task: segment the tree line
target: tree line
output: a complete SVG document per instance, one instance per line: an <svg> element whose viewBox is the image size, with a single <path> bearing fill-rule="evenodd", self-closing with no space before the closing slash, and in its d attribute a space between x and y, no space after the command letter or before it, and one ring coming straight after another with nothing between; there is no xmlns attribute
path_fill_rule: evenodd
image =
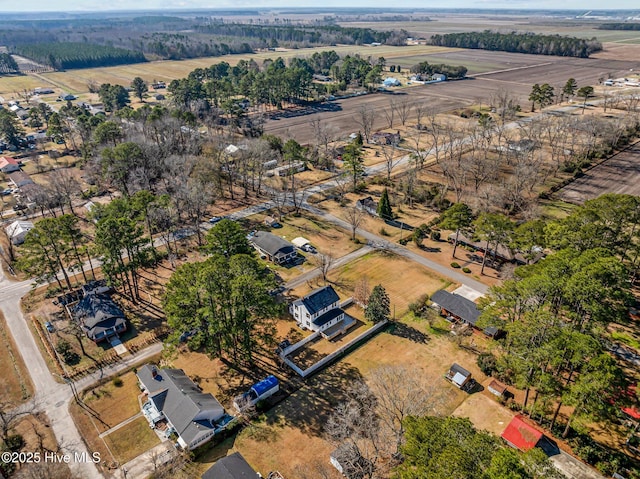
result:
<svg viewBox="0 0 640 479"><path fill-rule="evenodd" d="M8 74L15 73L19 71L18 65L14 58L10 54L4 53L0 53L0 75L4 74Z"/></svg>
<svg viewBox="0 0 640 479"><path fill-rule="evenodd" d="M94 44L74 43L36 43L16 45L10 48L12 52L28 58L36 62L50 66L58 70L110 66L143 62L147 61L142 53L126 49Z"/></svg>
<svg viewBox="0 0 640 479"><path fill-rule="evenodd" d="M460 79L465 77L468 70L465 66L456 66L444 64L430 64L426 61L425 61L411 67L410 71L412 73L428 75L439 74L444 74L450 79Z"/></svg>
<svg viewBox="0 0 640 479"><path fill-rule="evenodd" d="M586 39L556 35L549 35L530 33L500 33L487 30L481 32L468 32L433 35L428 42L433 45L461 48L479 49L543 55L572 56L570 57L588 58L591 54L602 50L602 45L596 38Z"/></svg>
<svg viewBox="0 0 640 479"><path fill-rule="evenodd" d="M619 30L632 31L636 31L640 30L640 23L622 22L617 22L615 23L604 23L597 26L597 29L604 30Z"/></svg>
<svg viewBox="0 0 640 479"><path fill-rule="evenodd" d="M197 31L229 37L252 38L264 39L272 46L278 46L281 42L288 45L300 45L304 44L317 45L321 44L326 45L339 43L346 44L384 43L393 36L391 31L379 31L367 28L342 27L338 25L309 26L299 25L261 25L241 23L212 22L211 24L198 26Z"/></svg>

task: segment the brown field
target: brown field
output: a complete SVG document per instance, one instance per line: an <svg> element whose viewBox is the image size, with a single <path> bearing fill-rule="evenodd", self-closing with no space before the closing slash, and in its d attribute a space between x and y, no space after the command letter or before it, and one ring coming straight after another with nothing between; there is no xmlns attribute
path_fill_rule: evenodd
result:
<svg viewBox="0 0 640 479"><path fill-rule="evenodd" d="M33 389L28 372L24 363L22 357L16 349L13 339L7 328L3 313L0 310L0 370L3 372L0 376L0 403L5 404L18 404L29 398L33 394Z"/></svg>
<svg viewBox="0 0 640 479"><path fill-rule="evenodd" d="M459 50L433 55L426 54L410 58L412 64L424 61L467 65L474 62L476 75L466 80L427 85L413 85L396 89L391 93L379 93L341 99L302 110L278 113L277 119L267 121L265 131L272 134L292 136L302 143L311 143L314 138L308 122L318 119L330 124L331 128L343 138L358 130L358 110L364 107L375 109L376 114L373 131L385 128L387 124L383 111L389 111L391 99L397 102L406 100L414 104L421 103L428 105L432 111L442 112L489 101L493 95L502 91L508 91L517 98L525 111L529 108L528 96L534 83L549 83L559 91L569 77L575 78L579 85L596 85L599 79L610 74L616 77L640 66L637 61L626 61L603 59L584 59L473 50Z"/></svg>
<svg viewBox="0 0 640 479"><path fill-rule="evenodd" d="M564 201L575 204L581 204L588 200L593 199L605 193L640 195L640 142L632 146L588 170L582 176L557 192L557 196Z"/></svg>

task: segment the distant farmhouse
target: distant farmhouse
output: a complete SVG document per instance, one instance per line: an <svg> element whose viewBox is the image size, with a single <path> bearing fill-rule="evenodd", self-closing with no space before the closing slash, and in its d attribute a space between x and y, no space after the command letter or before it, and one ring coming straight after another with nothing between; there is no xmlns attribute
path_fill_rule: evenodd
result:
<svg viewBox="0 0 640 479"><path fill-rule="evenodd" d="M164 431L167 436L174 433L178 436L177 442L183 449L192 450L209 441L217 434L225 430L233 418L225 413L223 406L209 393L204 393L181 369L159 369L155 366L146 364L136 372L142 390L147 395L142 407L142 412L152 428L157 428L162 425L168 428ZM211 477L226 477L224 476L207 476Z"/></svg>

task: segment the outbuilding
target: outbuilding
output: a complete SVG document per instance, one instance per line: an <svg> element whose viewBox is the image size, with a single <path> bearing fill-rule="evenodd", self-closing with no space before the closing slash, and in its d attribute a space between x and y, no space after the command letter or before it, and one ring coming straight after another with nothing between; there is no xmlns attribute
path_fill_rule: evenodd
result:
<svg viewBox="0 0 640 479"><path fill-rule="evenodd" d="M544 434L524 421L521 415L516 415L501 435L502 439L510 446L519 450L525 452L537 446Z"/></svg>
<svg viewBox="0 0 640 479"><path fill-rule="evenodd" d="M15 221L5 228L6 233L12 244L17 245L24 243L25 238L27 234L34 226L33 222L25 221L21 221L17 220L19 221Z"/></svg>
<svg viewBox="0 0 640 479"><path fill-rule="evenodd" d="M236 452L220 459L200 477L203 479L259 479L261 476L257 474L244 458L239 452Z"/></svg>
<svg viewBox="0 0 640 479"><path fill-rule="evenodd" d="M249 406L252 406L263 400L267 399L279 391L279 381L275 376L271 375L263 380L253 385L248 391L234 399L234 407L240 412Z"/></svg>
<svg viewBox="0 0 640 479"><path fill-rule="evenodd" d="M458 388L463 389L469 384L472 379L472 374L468 371L456 363L453 363L450 369L445 376L446 380L447 379Z"/></svg>

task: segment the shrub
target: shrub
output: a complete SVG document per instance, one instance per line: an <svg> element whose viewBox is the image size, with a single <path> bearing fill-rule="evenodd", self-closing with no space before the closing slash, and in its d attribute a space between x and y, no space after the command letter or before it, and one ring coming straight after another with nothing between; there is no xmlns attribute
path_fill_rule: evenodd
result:
<svg viewBox="0 0 640 479"><path fill-rule="evenodd" d="M463 272L469 274L467 273L471 273L471 269L467 267L466 267L462 268L462 270Z"/></svg>
<svg viewBox="0 0 640 479"><path fill-rule="evenodd" d="M80 356L74 351L69 343L65 340L61 339L56 346L56 350L62 357L65 363L72 365L78 364L80 361Z"/></svg>
<svg viewBox="0 0 640 479"><path fill-rule="evenodd" d="M484 374L488 376L492 376L496 369L497 362L495 356L490 353L483 353L478 356L477 360L477 364L479 368Z"/></svg>
<svg viewBox="0 0 640 479"><path fill-rule="evenodd" d="M389 236L389 234L387 230L383 227L381 227L379 231L379 234L383 236Z"/></svg>
<svg viewBox="0 0 640 479"><path fill-rule="evenodd" d="M431 240L436 241L440 241L441 239L441 232L437 230L432 230L430 234L430 236Z"/></svg>
<svg viewBox="0 0 640 479"><path fill-rule="evenodd" d="M112 381L113 385L118 388L123 386L123 380L119 377L115 377Z"/></svg>
<svg viewBox="0 0 640 479"><path fill-rule="evenodd" d="M457 262L452 262L450 265L451 267L456 269L461 267L460 266Z"/></svg>

